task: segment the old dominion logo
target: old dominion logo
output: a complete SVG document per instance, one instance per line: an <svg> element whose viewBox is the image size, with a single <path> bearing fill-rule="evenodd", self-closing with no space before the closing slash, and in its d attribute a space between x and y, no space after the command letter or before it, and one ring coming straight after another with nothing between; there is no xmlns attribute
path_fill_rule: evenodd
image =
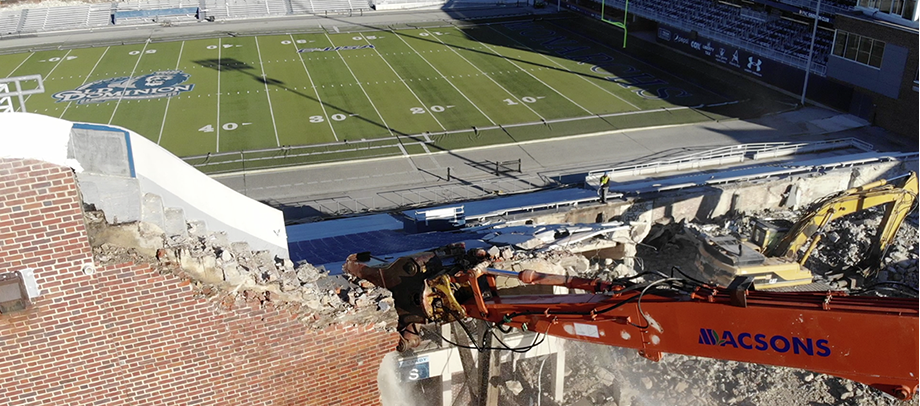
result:
<svg viewBox="0 0 920 406"><path fill-rule="evenodd" d="M74 90L63 91L52 95L59 102L75 102L79 104L98 103L122 99L147 99L171 97L193 90L195 84L182 84L189 79L190 75L178 70L166 70L135 77L120 77L101 80L86 84Z"/></svg>

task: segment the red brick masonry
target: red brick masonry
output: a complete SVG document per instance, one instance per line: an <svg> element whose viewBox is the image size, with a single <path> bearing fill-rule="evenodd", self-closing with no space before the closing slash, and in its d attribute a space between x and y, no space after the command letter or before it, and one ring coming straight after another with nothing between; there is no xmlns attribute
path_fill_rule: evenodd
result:
<svg viewBox="0 0 920 406"><path fill-rule="evenodd" d="M0 398L3 405L121 405L125 404L186 405L379 405L376 377L383 356L395 347L396 334L376 331L370 326L334 326L318 332L296 318L302 316L282 305L242 299L219 302L202 296L183 276L159 273L149 264L108 265L87 276L81 268L93 261L75 179L71 169L39 161L0 159L0 273L33 268L42 294L27 311L0 315Z"/></svg>

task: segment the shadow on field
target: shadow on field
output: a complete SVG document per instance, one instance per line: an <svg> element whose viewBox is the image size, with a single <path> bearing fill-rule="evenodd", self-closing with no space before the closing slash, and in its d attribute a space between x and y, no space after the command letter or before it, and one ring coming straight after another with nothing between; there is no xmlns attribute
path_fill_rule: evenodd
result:
<svg viewBox="0 0 920 406"><path fill-rule="evenodd" d="M290 92L307 99L312 100L323 105L328 108L342 111L358 119L369 123L395 134L398 142L405 148L404 139L414 143L425 143L425 138L411 135L369 119L336 105L318 99L287 86L283 81L263 76L256 73L256 68L244 62L231 58L222 58L218 59L205 59L192 61L200 66L219 71L233 71L245 74L258 82ZM490 172L491 165L473 161L456 155L445 149L435 144L428 144L435 149L447 152L467 162L471 166L480 168L485 172ZM453 176L454 180L471 185L474 183ZM413 156L408 156L409 160L414 160Z"/></svg>
<svg viewBox="0 0 920 406"><path fill-rule="evenodd" d="M353 113L355 118L369 123L400 136L408 137L409 135L362 116L336 105L328 103L289 87L282 81L257 74L253 72L255 68L247 63L231 58L216 59L194 60L193 62L203 67L213 69L219 71L235 71L245 74L258 82L290 92L307 99L315 101L323 105L328 108L343 111L350 115ZM411 138L417 141L421 141L421 139Z"/></svg>
<svg viewBox="0 0 920 406"><path fill-rule="evenodd" d="M596 86L612 81L634 95L632 100L663 100L673 105L689 109L711 120L728 118L749 119L786 110L797 105L796 100L777 91L753 82L749 78L726 73L703 62L655 44L647 43L637 38L632 40L635 45L623 50L618 44L623 42L622 31L600 21L571 14L543 14L486 20L453 22L451 28L455 28L470 40L483 45L477 49L451 42L448 36L437 35L437 29L409 23L397 27L368 25L331 17L326 18L348 25L357 30L383 30L400 37L407 44L426 42L449 48L459 55L465 53L494 59L496 64L511 63L514 70L550 70L570 75L573 80L584 80ZM515 49L541 55L546 61L525 60L494 47ZM557 59L567 59L587 66L591 73L575 71L557 63ZM631 117L604 117L611 130L620 129L624 120L629 121ZM466 19L462 10L448 9L442 10L457 20ZM653 27L637 22L630 30L653 31ZM416 29L426 31L418 35L406 34L400 29Z"/></svg>

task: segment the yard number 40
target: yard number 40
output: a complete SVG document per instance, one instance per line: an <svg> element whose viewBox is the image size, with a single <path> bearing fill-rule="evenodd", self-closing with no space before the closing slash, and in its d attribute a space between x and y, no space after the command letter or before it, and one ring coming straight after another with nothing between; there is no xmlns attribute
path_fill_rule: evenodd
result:
<svg viewBox="0 0 920 406"><path fill-rule="evenodd" d="M232 122L228 122L221 126L222 130L231 131L236 129L240 126L236 123ZM199 132L215 132L214 126L209 124L205 126L198 129ZM250 123L244 123L245 126Z"/></svg>

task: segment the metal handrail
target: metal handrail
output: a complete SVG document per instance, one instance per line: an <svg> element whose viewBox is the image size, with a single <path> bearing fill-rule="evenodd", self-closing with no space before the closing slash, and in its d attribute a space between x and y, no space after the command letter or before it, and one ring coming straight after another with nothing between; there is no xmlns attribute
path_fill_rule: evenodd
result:
<svg viewBox="0 0 920 406"><path fill-rule="evenodd" d="M853 147L866 151L874 151L874 146L864 141L852 137L825 141L801 143L781 142L755 143L721 147L702 152L685 155L671 159L635 165L616 167L589 171L585 177L585 188L595 188L599 181L600 176L605 173L612 177L619 176L634 176L649 173L657 173L713 165L720 165L727 161L741 162L745 159L754 159L830 150L849 147Z"/></svg>

